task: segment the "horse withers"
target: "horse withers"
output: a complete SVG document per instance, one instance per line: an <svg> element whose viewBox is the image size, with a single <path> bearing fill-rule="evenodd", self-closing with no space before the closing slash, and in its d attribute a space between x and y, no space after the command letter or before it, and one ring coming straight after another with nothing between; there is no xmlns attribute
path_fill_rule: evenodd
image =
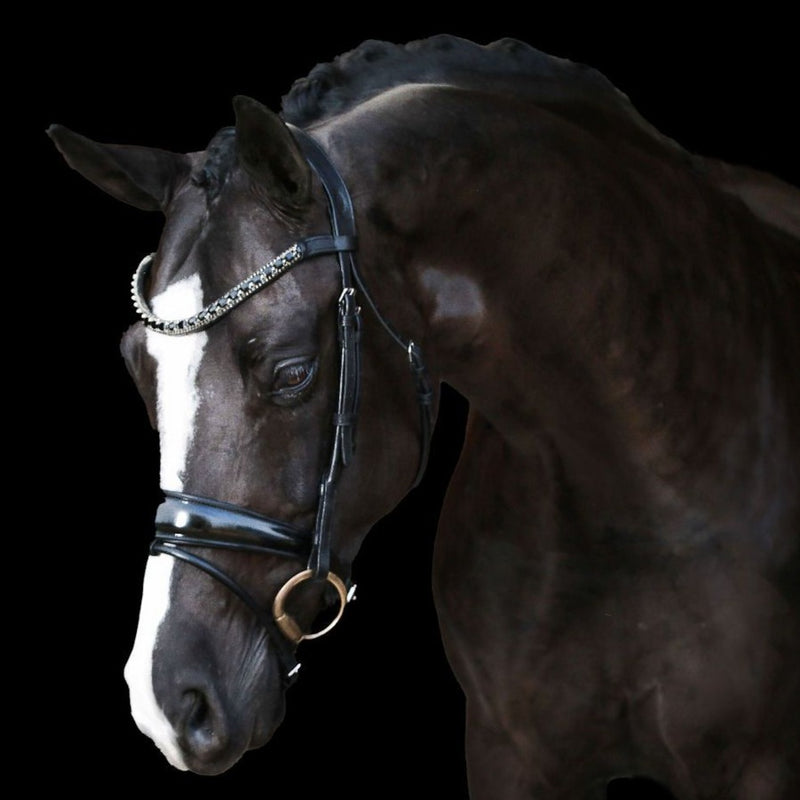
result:
<svg viewBox="0 0 800 800"><path fill-rule="evenodd" d="M482 47L451 36L400 46L370 41L295 84L278 116L250 98L235 99L235 126L221 129L203 152L186 154L97 143L57 126L50 133L72 167L119 200L166 214L162 240L136 272L133 298L141 318L123 337L122 352L160 437L162 505L147 570L137 637L126 670L134 718L176 767L215 775L270 738L283 717L285 689L296 676L296 645L345 611L353 562L369 529L405 497L423 470L442 381L467 398L470 410L464 446L441 512L434 564L434 591L445 650L467 700L467 774L473 799L602 798L631 780L678 799L787 800L800 792L800 369L800 198L796 189L767 175L694 156L650 127L602 75L507 39Z"/></svg>

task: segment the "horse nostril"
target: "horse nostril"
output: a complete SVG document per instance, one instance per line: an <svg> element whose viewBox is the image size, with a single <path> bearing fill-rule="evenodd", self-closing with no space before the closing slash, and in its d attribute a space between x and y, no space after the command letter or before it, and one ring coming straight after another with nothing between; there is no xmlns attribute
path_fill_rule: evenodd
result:
<svg viewBox="0 0 800 800"><path fill-rule="evenodd" d="M184 692L181 699L182 719L181 732L184 746L194 758L204 762L213 762L227 746L227 738L225 734L223 716L214 706L206 693L199 689L189 689Z"/></svg>
<svg viewBox="0 0 800 800"><path fill-rule="evenodd" d="M195 689L184 692L183 698L184 706L187 710L186 717L186 721L187 727L194 730L201 729L210 724L210 720L211 714L209 705L203 693Z"/></svg>

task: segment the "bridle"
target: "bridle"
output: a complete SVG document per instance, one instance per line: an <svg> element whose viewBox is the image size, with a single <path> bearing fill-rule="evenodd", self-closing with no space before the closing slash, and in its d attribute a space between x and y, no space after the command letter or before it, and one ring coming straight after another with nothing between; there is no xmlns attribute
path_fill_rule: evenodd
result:
<svg viewBox="0 0 800 800"><path fill-rule="evenodd" d="M167 335L182 336L207 328L253 294L268 286L300 262L325 254L337 254L342 287L338 302L339 376L337 408L333 416L333 442L329 464L321 480L314 529L310 531L251 511L243 507L185 493L164 491L165 500L157 509L155 521L156 535L150 547L151 554L166 554L195 566L223 584L249 607L264 627L282 664L284 685L293 683L300 666L295 657L295 648L300 641L317 638L328 632L339 620L352 594L343 580L331 570L331 542L333 505L341 470L351 462L354 450L361 373L360 356L361 310L356 300L359 292L389 335L407 354L415 386L420 415L420 458L412 489L422 477L428 458L432 428L432 387L417 343L403 339L377 308L358 271L356 261L357 238L353 203L344 181L319 144L303 130L287 125L325 190L332 233L308 237L297 242L193 316L180 320L164 320L153 314L143 296L144 281L154 256L144 258L133 277L132 292L134 306L148 329ZM266 612L244 587L213 563L186 548L208 548L307 559L307 568L291 577L276 594L271 613ZM340 606L333 620L321 630L306 634L285 610L286 599L297 586L309 580L324 580L335 588Z"/></svg>

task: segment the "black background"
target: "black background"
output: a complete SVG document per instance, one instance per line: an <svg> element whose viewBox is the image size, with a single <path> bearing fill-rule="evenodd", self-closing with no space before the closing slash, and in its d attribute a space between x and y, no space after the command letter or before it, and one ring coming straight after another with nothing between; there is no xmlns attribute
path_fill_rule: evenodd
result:
<svg viewBox="0 0 800 800"><path fill-rule="evenodd" d="M446 800L465 799L462 697L444 662L430 599L430 554L439 500L456 453L465 404L448 393L427 481L368 537L356 565L360 596L334 634L303 649L303 677L289 694L287 718L270 745L249 754L226 775L205 779L173 770L131 721L122 670L134 637L146 550L158 494L157 444L118 353L119 336L133 319L128 293L130 274L141 257L155 248L161 219L116 202L66 167L43 132L49 123L58 122L100 141L149 145L180 151L201 150L217 128L232 123L231 97L248 93L276 110L295 78L369 37L401 42L447 31L485 44L504 35L522 38L545 52L590 64L608 76L653 124L691 150L762 168L798 184L795 44L788 19L728 15L710 21L658 9L637 17L588 17L572 9L557 18L529 8L525 21L485 9L472 20L456 14L434 18L408 6L371 22L354 12L317 14L301 7L255 13L217 8L167 26L163 11L136 7L101 17L43 13L20 31L24 55L7 69L10 146L5 167L21 175L7 236L6 269L15 302L22 297L20 324L5 324L11 342L7 386L15 406L7 424L25 436L14 447L17 501L26 512L6 537L15 547L7 571L19 570L26 592L15 600L13 666L20 669L14 724L20 762L7 764L34 788L46 780L77 791L139 789L220 796L250 790L266 797L345 797L408 796L420 792Z"/></svg>

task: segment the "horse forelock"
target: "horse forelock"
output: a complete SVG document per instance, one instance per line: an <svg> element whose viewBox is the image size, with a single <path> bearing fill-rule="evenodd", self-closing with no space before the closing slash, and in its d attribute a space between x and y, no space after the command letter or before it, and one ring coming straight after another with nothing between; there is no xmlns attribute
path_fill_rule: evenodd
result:
<svg viewBox="0 0 800 800"><path fill-rule="evenodd" d="M217 197L234 166L236 161L234 141L235 141L235 127L229 126L219 130L210 141L205 152L205 158L199 167L193 172L191 180L195 185L204 189L209 201Z"/></svg>

